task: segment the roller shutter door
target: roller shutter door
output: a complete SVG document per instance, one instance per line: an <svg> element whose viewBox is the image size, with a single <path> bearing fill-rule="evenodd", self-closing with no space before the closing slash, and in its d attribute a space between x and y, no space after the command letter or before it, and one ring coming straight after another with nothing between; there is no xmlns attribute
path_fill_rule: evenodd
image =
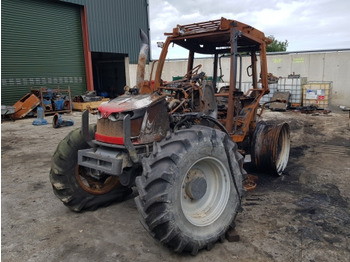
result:
<svg viewBox="0 0 350 262"><path fill-rule="evenodd" d="M70 86L73 96L82 93L86 91L86 84L84 58L82 32L80 12L80 7L75 5L60 3L56 1L38 0L1 0L2 11L1 24L1 74L1 105L11 105L27 93L30 92L31 87L37 88L42 87L53 88Z"/></svg>

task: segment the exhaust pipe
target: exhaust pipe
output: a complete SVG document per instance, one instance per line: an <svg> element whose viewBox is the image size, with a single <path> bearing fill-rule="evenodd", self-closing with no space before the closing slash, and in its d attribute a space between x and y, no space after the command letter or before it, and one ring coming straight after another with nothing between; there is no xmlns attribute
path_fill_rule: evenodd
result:
<svg viewBox="0 0 350 262"><path fill-rule="evenodd" d="M138 62L137 72L136 81L136 85L139 90L140 90L141 86L141 82L144 81L145 69L146 62L147 60L147 56L149 49L149 41L148 37L142 29L140 29L140 37L142 44L140 50Z"/></svg>

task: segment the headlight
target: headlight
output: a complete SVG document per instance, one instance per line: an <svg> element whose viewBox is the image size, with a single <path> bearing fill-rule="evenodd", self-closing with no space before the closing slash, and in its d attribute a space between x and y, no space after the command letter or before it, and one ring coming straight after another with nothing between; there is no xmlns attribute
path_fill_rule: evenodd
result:
<svg viewBox="0 0 350 262"><path fill-rule="evenodd" d="M100 111L98 111L97 118L98 120L102 118L102 115Z"/></svg>
<svg viewBox="0 0 350 262"><path fill-rule="evenodd" d="M107 118L112 121L117 121L119 117L119 114L117 113L113 114L112 114Z"/></svg>

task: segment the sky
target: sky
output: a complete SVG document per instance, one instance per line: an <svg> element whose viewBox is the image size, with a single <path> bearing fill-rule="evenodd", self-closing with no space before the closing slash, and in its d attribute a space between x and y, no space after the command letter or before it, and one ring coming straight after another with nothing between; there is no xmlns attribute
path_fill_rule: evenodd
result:
<svg viewBox="0 0 350 262"><path fill-rule="evenodd" d="M230 19L239 21L252 26L265 33L266 36L273 35L277 40L282 41L288 40L288 46L287 51L304 51L317 50L350 48L350 0L241 0L237 1L233 0L149 0L149 12L151 47L151 59L158 59L161 49L157 47L157 42L163 42L165 39L164 32L172 32L172 30L178 23L180 25L219 19L223 17ZM183 54L175 52L171 58L186 58Z"/></svg>

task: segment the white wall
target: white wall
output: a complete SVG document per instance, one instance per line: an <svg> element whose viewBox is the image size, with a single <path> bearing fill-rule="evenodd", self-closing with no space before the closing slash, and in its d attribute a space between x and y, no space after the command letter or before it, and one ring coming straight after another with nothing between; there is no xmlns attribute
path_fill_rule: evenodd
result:
<svg viewBox="0 0 350 262"><path fill-rule="evenodd" d="M330 102L332 106L345 105L350 106L350 51L344 51L340 52L330 52L308 53L297 53L281 55L268 55L268 67L270 72L277 76L287 76L292 73L299 74L304 77L307 77L308 81L331 81L333 85L330 96Z"/></svg>
<svg viewBox="0 0 350 262"><path fill-rule="evenodd" d="M303 77L307 77L307 81L331 81L333 84L330 97L330 104L334 106L344 105L350 107L350 50L345 51L323 52L297 53L291 53L272 55L267 55L268 68L268 72L272 73L276 76L286 77L290 74L299 74ZM186 60L168 60L165 64L162 79L170 82L174 76L184 76L187 66ZM194 66L202 63L202 69L208 76L212 76L213 61L210 59L195 59ZM229 81L229 58L222 58L223 77L224 81ZM137 65L129 65L129 85L134 86L136 82L136 73ZM243 57L242 81L249 81L246 72L246 68L250 63L250 58ZM148 78L150 72L151 62L146 68L146 78Z"/></svg>

